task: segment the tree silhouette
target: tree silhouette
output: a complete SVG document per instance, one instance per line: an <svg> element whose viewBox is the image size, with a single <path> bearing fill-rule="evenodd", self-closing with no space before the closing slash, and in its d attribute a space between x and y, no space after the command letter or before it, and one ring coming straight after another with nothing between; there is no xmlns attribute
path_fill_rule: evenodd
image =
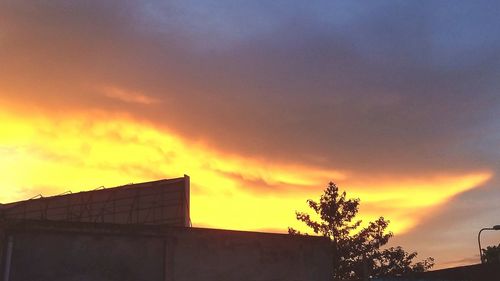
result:
<svg viewBox="0 0 500 281"><path fill-rule="evenodd" d="M497 246L489 246L485 249L482 250L483 254L483 258L486 264L487 263L492 264L492 263L496 264L500 264L500 244Z"/></svg>
<svg viewBox="0 0 500 281"><path fill-rule="evenodd" d="M336 183L330 182L319 201L307 200L308 205L320 219L315 221L307 212L296 212L296 219L303 222L315 233L329 238L334 258L333 263L333 280L355 280L360 279L364 276L370 276L374 277L399 275L414 272L426 271L434 265L432 258L428 258L420 262L414 263L413 259L417 256L417 252L407 253L400 247L393 247L382 250L382 246L386 245L393 234L386 231L389 221L381 217L374 221L368 223L366 227L360 229L362 221L355 218L359 209L360 199L347 198L345 191L340 193ZM305 235L290 227L289 234L296 235Z"/></svg>

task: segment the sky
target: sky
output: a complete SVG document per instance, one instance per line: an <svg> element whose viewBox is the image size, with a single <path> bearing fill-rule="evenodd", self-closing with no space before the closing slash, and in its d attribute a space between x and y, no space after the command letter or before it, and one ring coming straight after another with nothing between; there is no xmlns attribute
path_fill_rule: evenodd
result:
<svg viewBox="0 0 500 281"><path fill-rule="evenodd" d="M390 228L395 234L391 244L418 251L420 257L434 256L438 268L479 262L476 233L482 227L500 224L500 32L500 4L496 1L294 1L188 0L154 1L33 1L5 0L0 2L0 203L26 199L41 194L45 196L173 177L191 176L191 218L194 226L258 231L285 232L288 226L300 227L293 212L307 210L306 199L318 199L330 180L335 182L351 196L361 198L360 216L365 222L383 216L391 221ZM483 245L500 243L500 233L484 232Z"/></svg>

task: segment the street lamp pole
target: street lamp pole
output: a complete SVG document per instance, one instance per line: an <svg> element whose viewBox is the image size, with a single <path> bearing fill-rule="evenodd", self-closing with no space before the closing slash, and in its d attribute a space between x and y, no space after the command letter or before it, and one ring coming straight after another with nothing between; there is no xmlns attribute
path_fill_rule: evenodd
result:
<svg viewBox="0 0 500 281"><path fill-rule="evenodd" d="M486 228L482 228L479 232L478 235L478 241L479 249L481 264L485 263L484 262L483 254L482 253L482 249L481 245L480 236L482 232L482 231L487 230L500 230L500 225L495 225L495 226Z"/></svg>

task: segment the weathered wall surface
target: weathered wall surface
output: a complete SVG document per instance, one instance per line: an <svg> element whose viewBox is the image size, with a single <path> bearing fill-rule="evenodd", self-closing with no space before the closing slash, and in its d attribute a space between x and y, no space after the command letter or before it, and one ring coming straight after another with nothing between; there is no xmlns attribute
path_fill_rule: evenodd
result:
<svg viewBox="0 0 500 281"><path fill-rule="evenodd" d="M291 237L287 235L279 235L245 232L238 232L200 229L181 233L176 233L168 244L173 251L173 269L170 273L170 280L192 281L196 280L217 281L248 280L256 280L269 281L273 280L294 281L303 281L307 280L316 281L330 280L331 264L332 259L324 240L310 239L303 239L299 237Z"/></svg>
<svg viewBox="0 0 500 281"><path fill-rule="evenodd" d="M331 265L331 257L325 240L317 238L291 237L287 235L190 228L138 227L118 228L114 226L91 226L79 223L77 227L73 225L66 227L60 225L33 229L29 227L7 230L8 236L13 237L14 244L12 252L9 281L24 281L28 280L47 281L78 281L82 280L105 281L147 280L152 281L247 281L325 281L330 279Z"/></svg>
<svg viewBox="0 0 500 281"><path fill-rule="evenodd" d="M12 256L12 261L9 281L48 280L84 281L89 280L95 281L124 280L145 281L160 280L163 273L163 240L156 238L89 235L81 235L71 236L66 234L50 233L22 233L14 236L14 244Z"/></svg>

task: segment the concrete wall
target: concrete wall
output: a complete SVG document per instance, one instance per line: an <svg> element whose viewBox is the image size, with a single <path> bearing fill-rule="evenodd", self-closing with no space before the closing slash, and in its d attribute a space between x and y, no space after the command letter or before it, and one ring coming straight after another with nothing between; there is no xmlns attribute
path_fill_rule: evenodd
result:
<svg viewBox="0 0 500 281"><path fill-rule="evenodd" d="M29 223L23 221L22 225L7 226L3 246L9 237L13 238L13 244L9 277L7 281L25 281L29 280L46 281L68 280L119 281L135 280L162 281L224 281L228 280L249 281L330 281L331 265L332 260L327 241L319 238L293 237L287 235L217 230L209 229L135 226L97 225L60 223L56 225L37 222ZM4 262L8 253L4 250ZM5 261L1 268L5 268Z"/></svg>
<svg viewBox="0 0 500 281"><path fill-rule="evenodd" d="M76 281L135 280L139 281L160 280L163 274L163 240L158 238L90 235L82 235L72 236L60 233L19 233L14 236L14 246L9 280L14 281L43 280L57 280Z"/></svg>
<svg viewBox="0 0 500 281"><path fill-rule="evenodd" d="M180 280L184 281L193 280L221 281L240 280L256 280L269 281L273 280L300 281L310 280L315 281L330 280L331 274L332 259L325 240L296 238L285 235L278 235L258 233L195 229L194 230L175 233L167 245L171 247L173 259L172 264L172 269L169 273L169 280Z"/></svg>

